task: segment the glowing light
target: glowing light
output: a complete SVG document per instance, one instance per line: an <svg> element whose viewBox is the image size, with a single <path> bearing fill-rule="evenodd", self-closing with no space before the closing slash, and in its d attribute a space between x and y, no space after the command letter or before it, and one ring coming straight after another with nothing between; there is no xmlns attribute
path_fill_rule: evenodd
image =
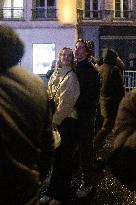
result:
<svg viewBox="0 0 136 205"><path fill-rule="evenodd" d="M76 22L77 17L76 16L76 0L59 0L58 3L58 9L59 7L58 13L58 17L60 22L64 24L75 24Z"/></svg>

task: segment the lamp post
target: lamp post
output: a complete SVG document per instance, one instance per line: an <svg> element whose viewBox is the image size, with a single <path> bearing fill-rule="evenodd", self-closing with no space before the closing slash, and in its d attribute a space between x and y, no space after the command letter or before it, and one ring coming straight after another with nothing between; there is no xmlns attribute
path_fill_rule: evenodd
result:
<svg viewBox="0 0 136 205"><path fill-rule="evenodd" d="M61 23L68 25L75 25L76 27L76 41L79 38L83 37L82 36L81 22L83 17L83 12L84 8L83 10L84 3L83 5L83 0L58 0L58 18Z"/></svg>

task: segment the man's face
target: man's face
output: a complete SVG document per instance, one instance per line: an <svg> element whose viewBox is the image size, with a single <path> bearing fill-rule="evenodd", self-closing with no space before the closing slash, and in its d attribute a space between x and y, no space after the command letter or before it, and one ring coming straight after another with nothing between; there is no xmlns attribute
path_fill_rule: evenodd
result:
<svg viewBox="0 0 136 205"><path fill-rule="evenodd" d="M77 42L75 48L75 57L79 62L87 58L88 54L85 44L82 42Z"/></svg>

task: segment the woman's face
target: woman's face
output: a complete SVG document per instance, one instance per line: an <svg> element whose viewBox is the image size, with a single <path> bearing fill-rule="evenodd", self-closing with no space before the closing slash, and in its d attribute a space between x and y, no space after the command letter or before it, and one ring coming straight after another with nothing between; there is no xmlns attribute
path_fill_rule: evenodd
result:
<svg viewBox="0 0 136 205"><path fill-rule="evenodd" d="M64 65L68 66L72 64L73 60L73 54L72 50L68 49L64 49L63 51L62 49L61 57L61 61L62 65Z"/></svg>

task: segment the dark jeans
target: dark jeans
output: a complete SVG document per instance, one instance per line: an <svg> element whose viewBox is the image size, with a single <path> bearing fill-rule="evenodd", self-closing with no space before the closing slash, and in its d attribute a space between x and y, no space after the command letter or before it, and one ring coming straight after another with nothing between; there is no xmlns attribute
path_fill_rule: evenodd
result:
<svg viewBox="0 0 136 205"><path fill-rule="evenodd" d="M85 183L88 185L90 185L92 182L93 173L94 157L94 141L95 123L95 114L91 112L82 112L84 113L80 113L77 124L77 138L78 138L80 162L84 176Z"/></svg>
<svg viewBox="0 0 136 205"><path fill-rule="evenodd" d="M47 192L47 196L48 195L56 199L64 202L68 198L70 190L71 181L72 175L72 170L73 164L72 160L73 156L73 153L75 149L76 141L75 135L76 125L77 120L76 120L72 118L66 118L62 123L59 128L59 131L61 135L61 145L56 149L55 153L53 166L53 170L49 187Z"/></svg>

